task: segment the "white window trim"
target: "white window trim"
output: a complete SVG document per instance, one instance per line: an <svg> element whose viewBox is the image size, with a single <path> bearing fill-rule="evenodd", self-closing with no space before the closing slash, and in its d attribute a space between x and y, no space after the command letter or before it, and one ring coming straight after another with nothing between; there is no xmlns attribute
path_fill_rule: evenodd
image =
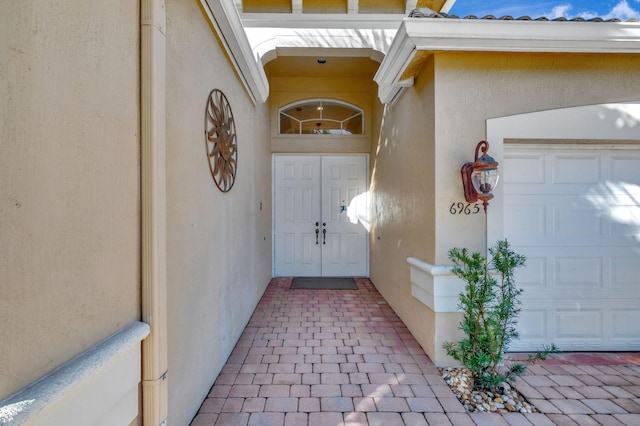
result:
<svg viewBox="0 0 640 426"><path fill-rule="evenodd" d="M365 134L365 113L364 109L350 103L335 99L327 98L316 98L312 99L309 99L297 101L278 108L278 126L277 130L278 136L286 136L291 134L281 133L280 122L280 116L284 115L301 123L320 120L341 123L340 128L342 131L344 122L360 115L361 117L361 123L362 133L355 135L347 135L350 136L361 136ZM356 111L356 113L343 120L330 119L322 117L322 114L318 117L302 120L296 118L284 112L286 110L296 106L311 104L316 102L328 102L341 105ZM300 132L292 135L302 135L300 127Z"/></svg>

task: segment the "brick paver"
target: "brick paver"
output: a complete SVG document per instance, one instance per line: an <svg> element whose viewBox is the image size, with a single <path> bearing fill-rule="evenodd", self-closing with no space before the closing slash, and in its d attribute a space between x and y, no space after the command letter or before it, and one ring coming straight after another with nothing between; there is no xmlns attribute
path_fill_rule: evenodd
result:
<svg viewBox="0 0 640 426"><path fill-rule="evenodd" d="M617 355L618 360L609 363L602 353L590 365L588 355L582 354L572 363L570 355L559 355L549 361L530 366L526 374L518 379L514 386L538 409L538 413L467 413L414 338L368 279L356 279L359 289L354 291L304 290L289 290L290 278L272 280L238 342L192 422L192 426L217 425L353 426L360 425L444 425L467 426L500 425L640 425L640 354Z"/></svg>
<svg viewBox="0 0 640 426"><path fill-rule="evenodd" d="M284 424L285 417L283 413L252 413L249 419L248 426L280 426Z"/></svg>
<svg viewBox="0 0 640 426"><path fill-rule="evenodd" d="M599 414L626 414L627 410L607 399L586 399L582 402L596 413Z"/></svg>
<svg viewBox="0 0 640 426"><path fill-rule="evenodd" d="M296 412L298 413L287 413L285 416L285 421L284 426L297 426L304 425L308 424L308 416L306 413L302 413Z"/></svg>
<svg viewBox="0 0 640 426"><path fill-rule="evenodd" d="M549 401L554 405L559 408L562 413L571 414L594 414L594 412L582 402L578 400L572 399L554 399Z"/></svg>

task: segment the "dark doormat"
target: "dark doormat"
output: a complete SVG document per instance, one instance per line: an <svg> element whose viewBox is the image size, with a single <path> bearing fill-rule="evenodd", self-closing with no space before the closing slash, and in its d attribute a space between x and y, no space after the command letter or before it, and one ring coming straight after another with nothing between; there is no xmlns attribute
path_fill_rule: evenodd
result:
<svg viewBox="0 0 640 426"><path fill-rule="evenodd" d="M358 288L353 278L346 278L338 277L340 278L314 277L294 277L290 289L302 289L335 290L357 290Z"/></svg>

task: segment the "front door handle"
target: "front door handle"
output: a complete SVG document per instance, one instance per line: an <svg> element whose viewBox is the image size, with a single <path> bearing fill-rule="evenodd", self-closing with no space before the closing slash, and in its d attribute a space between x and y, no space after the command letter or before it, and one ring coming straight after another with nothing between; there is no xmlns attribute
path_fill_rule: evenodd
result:
<svg viewBox="0 0 640 426"><path fill-rule="evenodd" d="M318 245L319 244L318 240L319 236L319 229L317 228L315 229L316 241L316 245Z"/></svg>
<svg viewBox="0 0 640 426"><path fill-rule="evenodd" d="M326 228L323 228L322 232L323 234L323 244L326 244Z"/></svg>

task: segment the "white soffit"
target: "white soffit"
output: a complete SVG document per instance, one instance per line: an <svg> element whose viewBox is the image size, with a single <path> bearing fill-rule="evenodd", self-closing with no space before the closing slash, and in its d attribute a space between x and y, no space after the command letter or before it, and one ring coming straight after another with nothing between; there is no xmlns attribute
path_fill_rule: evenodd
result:
<svg viewBox="0 0 640 426"><path fill-rule="evenodd" d="M342 9L346 5L346 12L349 14L363 14L384 13L384 11L397 10L398 1L380 0L373 2L371 0L363 1L362 0L332 1L324 0L311 5L311 8L319 9L322 3L330 9ZM273 1L261 0L246 3L251 3L246 11L244 5L246 0L235 0L236 7L241 12L257 13L257 4L262 5L258 9L266 10L272 14L274 9L284 10L289 9L292 14L305 14L303 0L298 0L278 1L279 5L274 7ZM439 9L433 2L441 3L441 1L435 0L431 1L427 0L403 0L405 14L409 14L413 9L421 7L428 7L432 9L447 13L454 4L456 0L446 0Z"/></svg>
<svg viewBox="0 0 640 426"><path fill-rule="evenodd" d="M265 102L269 94L269 88L268 81L261 64L257 60L254 55L233 0L200 0L203 7L211 23L215 29L241 80L254 102L261 103Z"/></svg>
<svg viewBox="0 0 640 426"><path fill-rule="evenodd" d="M310 48L335 49L337 56L344 56L339 50L350 49L373 49L372 59L380 61L389 48L405 15L382 15L372 14L368 15L336 14L283 14L273 13L259 14L242 14L242 20L247 36L255 57L259 58L263 64L278 56L278 49L287 48Z"/></svg>
<svg viewBox="0 0 640 426"><path fill-rule="evenodd" d="M470 19L436 18L405 18L402 23L374 79L379 84L379 97L382 103L391 103L402 88L413 84L413 79L405 74L418 52L455 51L518 52L581 53L640 53L640 22L581 22ZM423 60L425 55L419 55Z"/></svg>

